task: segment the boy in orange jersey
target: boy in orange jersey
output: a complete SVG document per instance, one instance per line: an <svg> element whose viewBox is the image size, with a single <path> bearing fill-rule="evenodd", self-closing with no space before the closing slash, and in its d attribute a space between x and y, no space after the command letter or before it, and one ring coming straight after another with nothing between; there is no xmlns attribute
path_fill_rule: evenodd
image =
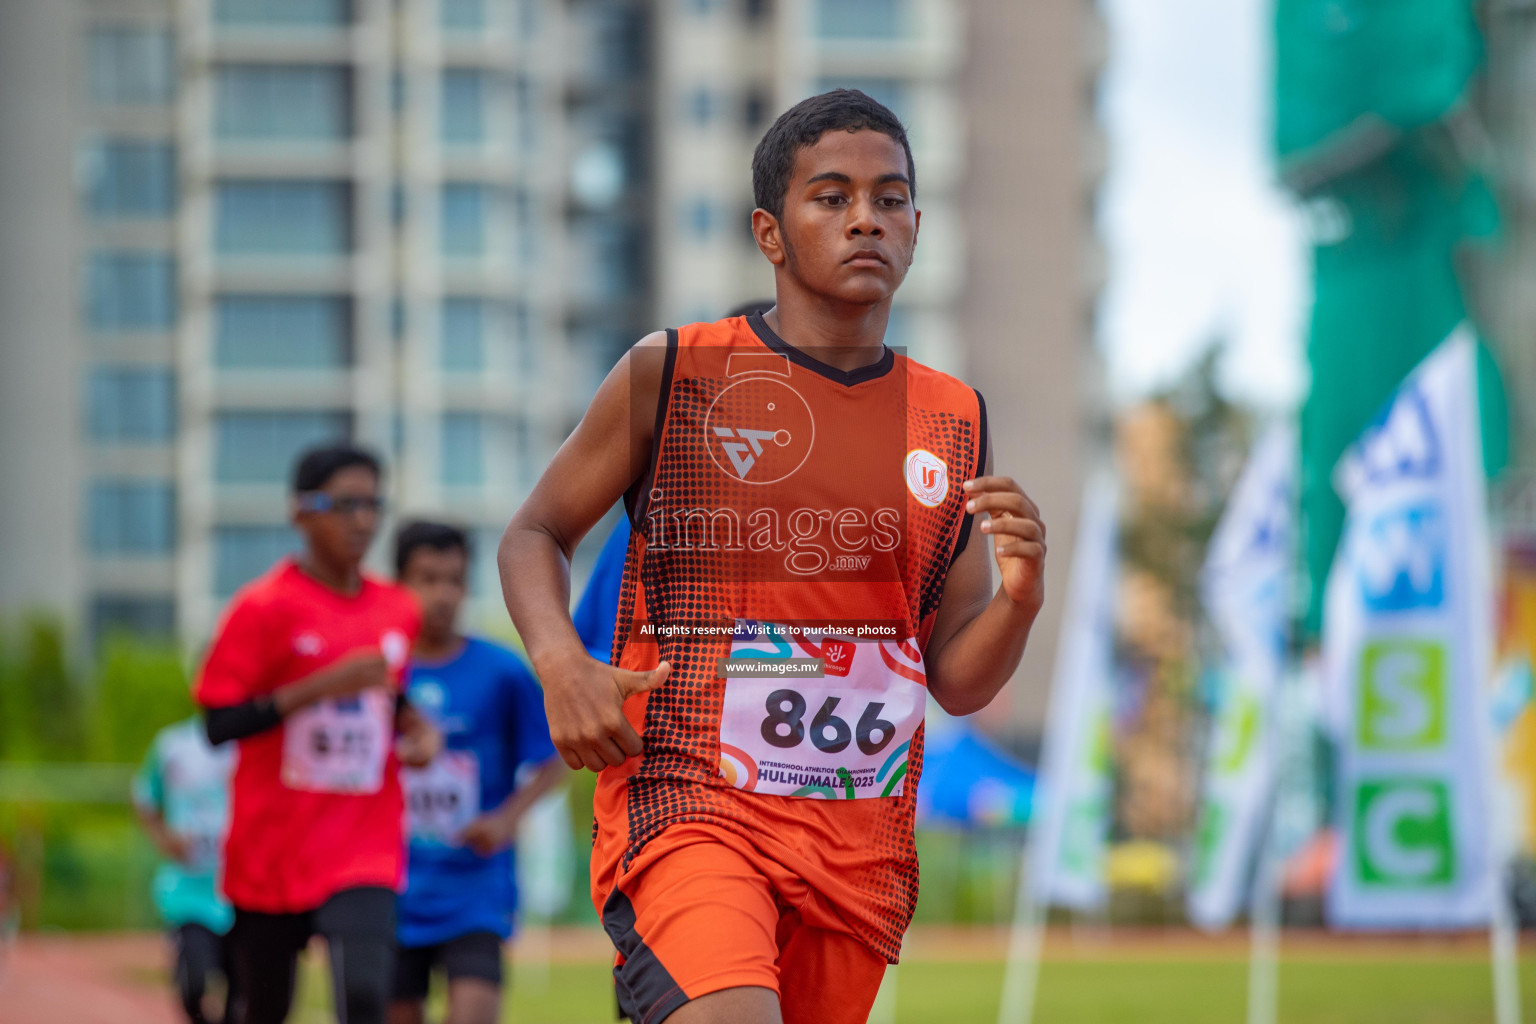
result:
<svg viewBox="0 0 1536 1024"><path fill-rule="evenodd" d="M769 128L753 159L755 241L775 269L776 307L765 313L646 336L618 364L505 533L499 559L507 604L544 686L553 741L568 764L598 771L592 872L594 900L617 950L615 977L621 1008L635 1021L832 1024L865 1020L887 964L895 962L918 892L913 826L927 696L955 715L982 709L1013 674L1042 601L1045 530L1036 507L1011 478L991 475L984 404L976 390L884 347L892 298L911 263L919 227L913 162L901 122L859 91L838 90L800 102ZM622 496L632 525L610 667L586 654L568 616L569 557L581 537Z"/></svg>

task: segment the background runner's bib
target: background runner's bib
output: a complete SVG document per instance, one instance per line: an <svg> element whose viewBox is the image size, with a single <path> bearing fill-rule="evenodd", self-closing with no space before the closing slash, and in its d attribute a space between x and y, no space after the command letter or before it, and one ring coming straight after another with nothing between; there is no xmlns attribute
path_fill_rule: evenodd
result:
<svg viewBox="0 0 1536 1024"><path fill-rule="evenodd" d="M284 722L283 752L281 776L284 785L293 789L330 793L375 793L381 789L393 731L394 694L374 687L354 697L321 701L289 716Z"/></svg>
<svg viewBox="0 0 1536 1024"><path fill-rule="evenodd" d="M217 870L227 814L227 799L221 791L210 794L196 793L190 796L182 819L172 825L173 831L187 843L188 851L185 864L190 871L210 873Z"/></svg>
<svg viewBox="0 0 1536 1024"><path fill-rule="evenodd" d="M819 658L823 664L820 677L773 671L726 676L720 733L720 773L732 787L762 794L840 799L900 796L904 791L908 753L913 735L923 720L927 694L922 658L914 641L860 641L815 635L789 639L767 627L742 622L731 646L731 661L778 662L787 668Z"/></svg>
<svg viewBox="0 0 1536 1024"><path fill-rule="evenodd" d="M479 760L472 750L443 750L427 767L420 769L403 769L401 777L405 790L410 840L459 846L463 831L479 814L481 789Z"/></svg>

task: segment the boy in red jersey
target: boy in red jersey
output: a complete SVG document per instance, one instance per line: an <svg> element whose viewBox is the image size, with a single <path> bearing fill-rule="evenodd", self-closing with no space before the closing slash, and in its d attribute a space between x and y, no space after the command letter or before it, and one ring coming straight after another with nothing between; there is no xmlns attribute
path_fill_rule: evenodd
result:
<svg viewBox="0 0 1536 1024"><path fill-rule="evenodd" d="M352 1024L383 1024L388 1004L395 929L395 894L403 872L403 807L398 766L428 764L442 742L436 730L401 698L402 673L419 626L419 611L409 591L361 572L361 563L377 529L380 508L378 460L360 449L338 446L308 451L295 468L291 519L305 540L303 550L242 589L231 602L194 687L212 743L240 741L224 850L222 887L236 914L227 942L234 984L243 1004L232 1008L231 1019L248 1024L280 1024L291 1009L298 955L315 933L328 942L339 1019Z"/></svg>
<svg viewBox="0 0 1536 1024"><path fill-rule="evenodd" d="M858 91L838 90L799 103L771 126L754 155L754 238L775 269L777 307L765 313L649 335L623 358L506 532L499 555L506 601L544 685L553 741L569 765L597 770L592 896L617 950L615 979L622 1009L636 1021L835 1024L865 1020L887 964L895 962L918 892L913 826L927 696L955 715L983 708L1013 674L1042 601L1045 530L1036 507L1011 478L991 475L984 406L974 389L888 350L883 341L893 295L911 263L918 232L914 168L904 129L892 112ZM621 495L633 524L610 668L586 654L567 615L569 557L582 536Z"/></svg>

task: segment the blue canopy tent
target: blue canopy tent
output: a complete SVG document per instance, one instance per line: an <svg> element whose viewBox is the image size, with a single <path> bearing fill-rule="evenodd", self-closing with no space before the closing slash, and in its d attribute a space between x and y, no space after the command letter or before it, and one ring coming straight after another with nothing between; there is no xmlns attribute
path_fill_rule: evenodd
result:
<svg viewBox="0 0 1536 1024"><path fill-rule="evenodd" d="M919 823L931 827L990 828L1023 826L1030 820L1036 773L1006 753L967 724L930 707L925 735L924 766L918 796Z"/></svg>

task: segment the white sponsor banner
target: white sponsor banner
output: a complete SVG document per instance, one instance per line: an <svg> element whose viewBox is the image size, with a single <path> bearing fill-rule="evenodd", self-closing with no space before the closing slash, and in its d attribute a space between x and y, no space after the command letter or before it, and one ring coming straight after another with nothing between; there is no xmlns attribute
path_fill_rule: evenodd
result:
<svg viewBox="0 0 1536 1024"><path fill-rule="evenodd" d="M1085 490L1053 682L1032 821L1035 832L1030 848L1030 881L1037 903L1091 911L1105 900L1104 859L1112 792L1109 749L1117 571L1118 510L1114 482L1105 476L1095 476Z"/></svg>
<svg viewBox="0 0 1536 1024"><path fill-rule="evenodd" d="M1247 902L1249 871L1262 840L1274 777L1273 726L1277 692L1285 666L1295 519L1297 439L1289 424L1276 424L1259 439L1212 539L1201 580L1202 603L1221 640L1224 652L1216 673L1220 687L1212 728L1187 903L1189 917L1199 928L1216 929L1227 927Z"/></svg>
<svg viewBox="0 0 1536 1024"><path fill-rule="evenodd" d="M1344 535L1327 583L1322 668L1341 723L1337 810L1342 845L1328 901L1331 924L1355 928L1459 928L1488 922L1495 875L1489 838L1491 733L1486 696L1492 623L1485 494L1476 392L1475 343L1467 328L1460 328L1408 377L1381 416L1339 463L1335 482L1347 507Z"/></svg>

